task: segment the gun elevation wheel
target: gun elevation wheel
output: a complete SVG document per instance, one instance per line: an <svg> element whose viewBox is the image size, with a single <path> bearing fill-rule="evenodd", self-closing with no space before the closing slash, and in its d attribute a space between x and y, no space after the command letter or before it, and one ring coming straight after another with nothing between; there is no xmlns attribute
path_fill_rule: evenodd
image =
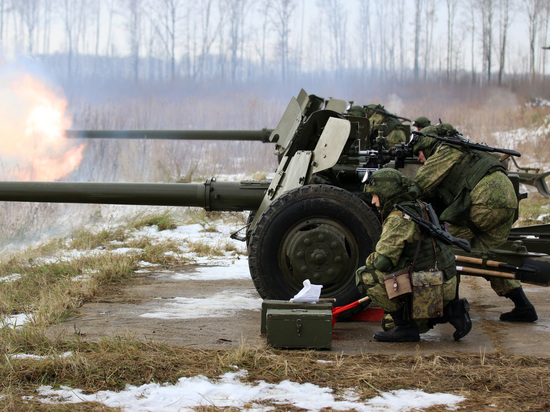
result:
<svg viewBox="0 0 550 412"><path fill-rule="evenodd" d="M289 191L274 201L261 215L249 241L249 263L251 275L258 292L262 298L288 300L303 288L303 280L308 279L314 284L323 284L322 297L336 298L338 306L353 302L359 298L355 282L355 271L372 251L381 231L381 226L374 212L358 196L338 187L326 185L309 185Z"/></svg>

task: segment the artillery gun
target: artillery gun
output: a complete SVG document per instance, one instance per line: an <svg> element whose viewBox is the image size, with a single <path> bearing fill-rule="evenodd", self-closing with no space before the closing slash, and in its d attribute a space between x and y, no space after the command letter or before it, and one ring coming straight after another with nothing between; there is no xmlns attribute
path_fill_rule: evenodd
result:
<svg viewBox="0 0 550 412"><path fill-rule="evenodd" d="M302 288L304 279L323 286L321 297L336 298L338 307L359 299L354 272L373 250L381 231L379 218L363 191L363 179L368 172L384 167L394 167L413 178L419 165L406 143L388 149L379 144L375 151L368 119L346 114L346 101L334 99L326 100L302 90L297 97L291 99L277 127L273 130L243 131L68 131L69 137L88 138L205 139L232 140L254 140L275 144L279 164L272 179L260 181L220 182L212 178L203 183L91 183L55 182L0 182L0 201L121 204L201 207L208 211L251 211L248 226L234 234L235 238L247 241L250 273L256 288L262 298L288 300ZM515 267L521 267L525 259L540 261L542 269L536 265L537 275L523 278L541 284L550 284L550 270L548 229L543 229L540 238L545 253L532 254L524 248L507 249L498 257L513 258ZM480 252L472 251L472 256L484 263L488 258ZM507 270L515 276L520 272L500 267L499 272ZM522 239L513 239L516 245Z"/></svg>

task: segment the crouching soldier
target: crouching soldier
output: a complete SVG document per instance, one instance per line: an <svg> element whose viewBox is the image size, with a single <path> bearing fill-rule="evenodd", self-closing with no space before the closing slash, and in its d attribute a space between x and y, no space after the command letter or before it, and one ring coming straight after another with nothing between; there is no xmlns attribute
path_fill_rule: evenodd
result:
<svg viewBox="0 0 550 412"><path fill-rule="evenodd" d="M374 252L366 259L366 265L357 271L359 289L371 298L372 302L391 315L394 325L391 329L375 333L374 340L385 342L416 342L420 340L420 334L425 332L438 323L450 322L456 329L453 336L456 341L467 335L471 329L472 325L468 312L469 307L466 299L456 299L457 291L456 269L454 256L448 246L425 231L421 231L420 227L400 211L394 208L394 204L398 204L408 212L418 217L424 217L423 208L425 204L415 200L415 193L409 191L411 181L394 169L381 169L371 174L364 191L372 195L372 202L380 211L383 222L383 230ZM415 300L414 290L414 277L412 289L408 279L414 270L413 276L419 274L418 286L423 283L436 285L432 296L425 300ZM431 281L427 279L436 273L440 280ZM406 293L400 295L400 290ZM425 274L428 278L422 279Z"/></svg>

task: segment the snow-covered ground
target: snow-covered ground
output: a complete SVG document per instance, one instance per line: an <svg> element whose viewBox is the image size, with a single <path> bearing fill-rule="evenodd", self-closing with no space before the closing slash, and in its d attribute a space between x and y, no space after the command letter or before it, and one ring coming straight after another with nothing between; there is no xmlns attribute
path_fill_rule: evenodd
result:
<svg viewBox="0 0 550 412"><path fill-rule="evenodd" d="M259 404L268 400L274 404L289 405L309 411L319 411L324 408L331 408L335 410L378 411L412 411L437 406L445 406L450 409L466 399L462 396L442 393L429 394L419 390L399 390L388 392L382 392L374 398L360 402L358 395L351 389L344 391L346 395L339 397L335 396L330 388L325 388L309 383L298 383L284 380L278 384L271 384L264 381L256 381L252 383L244 383L239 379L246 376L247 372L243 370L224 374L214 381L201 376L182 378L174 385L153 383L140 386L128 386L121 392L103 391L92 394L86 394L82 391L64 387L56 391L46 385L38 390L39 395L47 397L44 403L60 403L98 402L111 407L117 407L124 410L139 411L191 411L200 406L206 406L218 408L241 408L248 411L268 411L273 409Z"/></svg>
<svg viewBox="0 0 550 412"><path fill-rule="evenodd" d="M48 386L39 387L37 393L42 402L52 404L92 401L130 411L191 411L200 406L214 406L218 408L240 408L253 411L270 411L262 402L298 407L308 411L318 411L325 407L337 410L376 411L386 410L397 411L417 410L437 406L452 408L466 399L462 396L444 393L428 394L419 389L383 392L371 399L361 400L352 387L342 392L346 395L338 396L333 393L332 389L311 384L286 381L274 384L262 381L246 382L240 380L247 375L247 370L237 370L233 373L227 373L216 379L209 379L203 376L183 377L175 384L151 383L137 387L129 385L121 392L103 391L86 395L81 389L65 387L54 389ZM141 229L135 236L147 236L152 242L173 239L180 240L182 256L201 265L192 273L158 272L155 276L171 276L197 280L208 280L249 277L246 256L242 253L228 253L224 256L200 257L186 249L186 243L191 240L217 246L221 242L235 242L239 251L243 249L242 243L229 239L228 234L235 229L229 226L217 225L218 232L204 232L200 224L179 227L173 230L158 231L154 226ZM177 318L220 316L228 313L227 308L234 310L260 310L261 300L255 295L242 291L228 291L228 293L205 299L192 299L176 298L163 302L162 310L151 312L141 316ZM27 313L4 318L4 324L13 327L23 327L30 317ZM82 251L66 250L55 259L68 260L81 256ZM38 355L16 354L11 359L41 359ZM141 261L142 271L150 271L155 265ZM18 274L9 274L0 281L9 281L15 279ZM88 253L117 253L116 251L96 250ZM62 357L71 356L71 352L58 355ZM127 248L118 253L131 253ZM225 310L219 311L220 305Z"/></svg>

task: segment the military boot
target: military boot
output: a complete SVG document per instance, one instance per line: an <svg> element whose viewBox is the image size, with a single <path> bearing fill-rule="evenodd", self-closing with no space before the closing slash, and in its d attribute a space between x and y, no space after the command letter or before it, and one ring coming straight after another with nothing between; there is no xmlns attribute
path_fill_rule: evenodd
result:
<svg viewBox="0 0 550 412"><path fill-rule="evenodd" d="M457 341L468 334L471 330L472 326L472 322L469 313L469 302L464 298L460 299L455 299L445 306L444 311L445 317L451 325L455 327L455 331L453 335L454 340Z"/></svg>
<svg viewBox="0 0 550 412"><path fill-rule="evenodd" d="M501 321L524 322L532 322L537 321L538 317L534 307L528 299L523 290L521 286L504 295L506 297L512 300L515 306L510 312L503 313L499 316Z"/></svg>
<svg viewBox="0 0 550 412"><path fill-rule="evenodd" d="M390 313L393 319L395 326L389 330L375 333L374 339L381 342L418 342L420 339L419 331L415 322L411 320L404 320L403 315L403 309Z"/></svg>

